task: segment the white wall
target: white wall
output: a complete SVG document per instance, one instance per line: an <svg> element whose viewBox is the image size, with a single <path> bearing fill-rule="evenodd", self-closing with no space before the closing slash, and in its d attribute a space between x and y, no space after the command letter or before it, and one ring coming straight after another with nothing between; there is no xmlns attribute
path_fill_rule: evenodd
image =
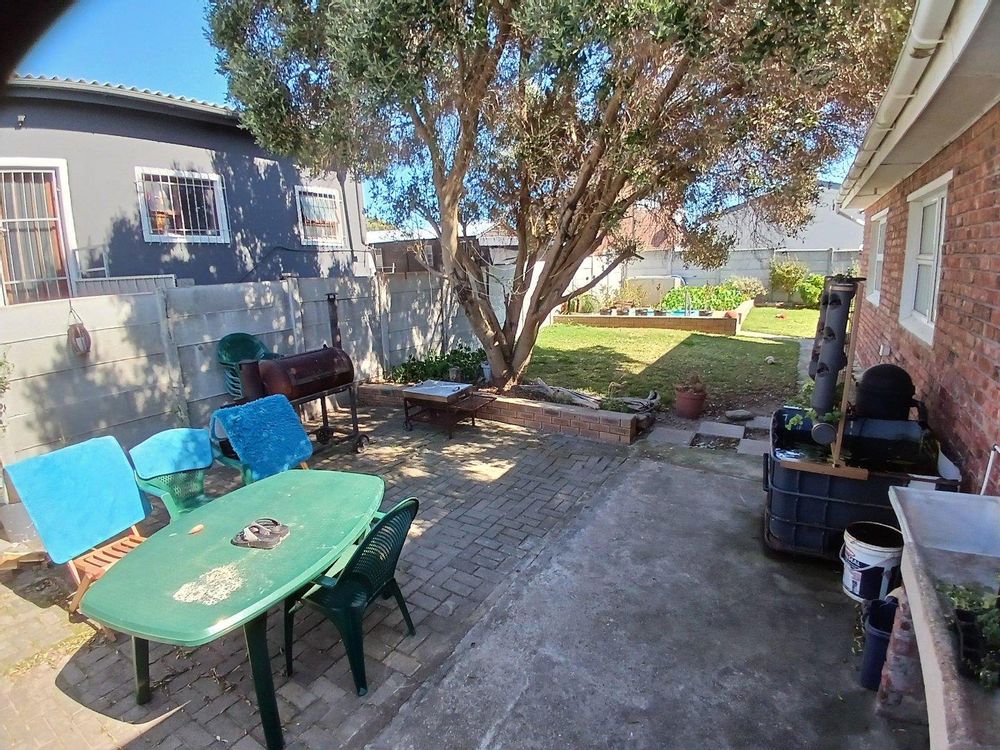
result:
<svg viewBox="0 0 1000 750"><path fill-rule="evenodd" d="M6 396L5 430L0 430L0 465L100 435L114 434L126 450L161 429L187 424L205 426L213 410L229 400L216 354L219 339L238 330L259 336L274 352L292 353L310 350L332 342L326 294L335 292L343 347L353 359L357 379L376 379L411 355L420 356L462 343L477 346L469 324L446 284L424 272L367 278L339 279L318 278L166 289L144 294L94 296L71 300L73 308L92 336L92 350L84 356L71 353L67 339L71 301L64 300L0 307L0 347L13 366Z"/></svg>

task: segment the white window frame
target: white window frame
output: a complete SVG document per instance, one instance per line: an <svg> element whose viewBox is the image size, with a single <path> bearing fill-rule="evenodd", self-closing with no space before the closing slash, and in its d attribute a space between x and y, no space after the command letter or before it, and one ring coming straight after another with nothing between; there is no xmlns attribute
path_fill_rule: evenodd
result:
<svg viewBox="0 0 1000 750"><path fill-rule="evenodd" d="M49 169L55 169L58 195L60 200L64 246L66 255L65 260L69 282L71 298L76 296L76 283L80 276L77 254L78 248L70 192L67 160L63 158L33 157L18 157L0 157L0 168ZM0 307L5 307L4 294L0 291Z"/></svg>
<svg viewBox="0 0 1000 750"><path fill-rule="evenodd" d="M884 269L885 246L887 235L887 222L888 208L871 217L871 241L867 275L870 282L867 288L867 299L875 306L880 305L880 294L884 281Z"/></svg>
<svg viewBox="0 0 1000 750"><path fill-rule="evenodd" d="M943 254L947 225L947 195L948 185L953 176L953 171L949 171L907 196L909 206L903 279L900 298L899 321L902 326L919 339L929 345L933 344ZM923 208L931 205L937 206L937 219L935 228L934 253L929 255L920 253ZM918 268L922 266L929 267L931 271L931 292L929 309L927 316L914 309Z"/></svg>
<svg viewBox="0 0 1000 750"><path fill-rule="evenodd" d="M228 244L231 240L223 179L219 174L179 170L136 166L135 171L135 180L144 240L148 243L167 243ZM206 180L212 182L215 199L216 216L220 231L219 235L158 234L153 231L143 184L143 175L147 175Z"/></svg>
<svg viewBox="0 0 1000 750"><path fill-rule="evenodd" d="M326 187L303 185L295 185L295 192L296 210L297 216L299 240L302 245L317 246L328 246L345 248L345 225L344 204L340 190ZM306 238L305 223L302 209L301 196L304 193L332 197L335 202L339 214L340 226L340 236L336 238Z"/></svg>

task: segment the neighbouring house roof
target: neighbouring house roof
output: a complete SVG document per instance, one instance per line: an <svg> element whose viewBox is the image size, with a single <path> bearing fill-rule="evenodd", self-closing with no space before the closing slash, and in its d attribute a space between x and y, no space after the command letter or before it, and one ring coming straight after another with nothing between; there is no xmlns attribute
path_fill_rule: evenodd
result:
<svg viewBox="0 0 1000 750"><path fill-rule="evenodd" d="M841 204L846 208L865 209L957 138L1000 100L1000 3L977 0L917 0L908 35L888 86L840 193Z"/></svg>
<svg viewBox="0 0 1000 750"><path fill-rule="evenodd" d="M6 95L49 100L81 102L176 116L196 120L237 127L239 123L238 114L234 109L221 105L186 97L173 95L162 92L97 81L17 74L7 82Z"/></svg>

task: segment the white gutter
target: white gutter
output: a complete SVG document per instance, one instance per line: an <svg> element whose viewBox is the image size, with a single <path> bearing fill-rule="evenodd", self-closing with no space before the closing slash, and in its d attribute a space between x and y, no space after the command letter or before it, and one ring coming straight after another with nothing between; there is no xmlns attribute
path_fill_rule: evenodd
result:
<svg viewBox="0 0 1000 750"><path fill-rule="evenodd" d="M901 112L914 93L934 53L943 41L943 32L957 0L918 0L913 15L909 31L891 78L888 88L877 109L873 120L845 180L840 193L840 204L845 205L853 198L857 188L857 183L867 168L870 161L894 127Z"/></svg>

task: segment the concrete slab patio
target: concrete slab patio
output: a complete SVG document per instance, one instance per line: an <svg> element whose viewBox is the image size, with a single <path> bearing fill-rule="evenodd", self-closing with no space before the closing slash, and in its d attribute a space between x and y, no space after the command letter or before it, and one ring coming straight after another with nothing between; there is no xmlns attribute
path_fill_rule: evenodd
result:
<svg viewBox="0 0 1000 750"><path fill-rule="evenodd" d="M872 695L856 685L851 667L852 607L838 589L836 577L827 567L776 560L764 554L759 543L760 491L751 481L641 459L629 462L604 486L602 495L544 559L539 559L491 614L468 634L445 670L419 689L372 746L381 750L472 748L632 747L643 748L925 748L925 731L890 727L872 713Z"/></svg>
<svg viewBox="0 0 1000 750"><path fill-rule="evenodd" d="M374 472L387 480L386 508L410 494L421 498L421 511L402 555L398 574L416 623L418 635L407 639L397 610L380 602L367 615L365 645L371 693L355 697L343 649L333 627L311 612L297 621L296 675L284 678L277 616L271 623L272 663L288 748L645 747L802 747L925 748L922 731L890 727L872 715L873 695L853 684L854 608L840 592L835 569L769 558L758 541L762 496L755 459L672 445L613 446L486 422L478 428L458 428L454 441L428 427L404 434L396 412L378 411L362 418L373 434L372 450L360 457L336 452L313 462L314 467ZM142 707L133 702L128 640L105 642L84 623L71 623L59 603L63 590L55 571L34 570L0 579L0 748L262 748L245 649L238 632L195 651L153 646L154 701ZM215 491L232 486L232 474L216 473Z"/></svg>

